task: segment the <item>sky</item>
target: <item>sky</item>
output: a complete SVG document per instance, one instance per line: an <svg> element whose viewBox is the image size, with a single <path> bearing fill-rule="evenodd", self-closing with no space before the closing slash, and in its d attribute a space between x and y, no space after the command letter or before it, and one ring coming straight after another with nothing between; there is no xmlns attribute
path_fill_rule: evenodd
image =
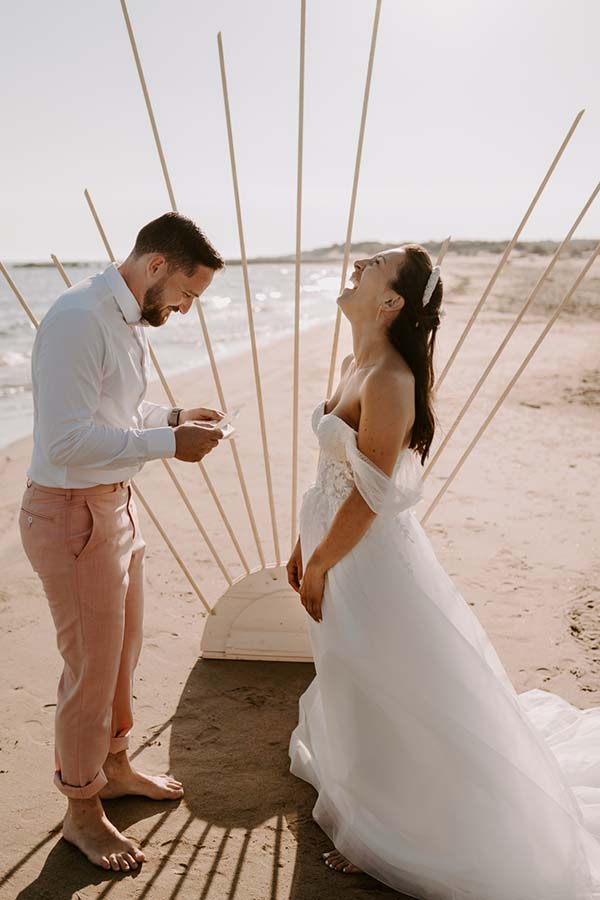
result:
<svg viewBox="0 0 600 900"><path fill-rule="evenodd" d="M562 239L600 177L600 53L600 2L594 0L383 0L353 234L354 240L421 241L452 236L464 239L510 238L578 110L587 110L524 234L524 239ZM88 187L118 258L126 256L141 225L170 208L132 55L119 0L0 1L2 116L0 183L0 260L47 259L51 252L64 259L103 259L104 251L82 194ZM300 0L129 0L128 6L179 209L198 221L224 256L240 256L216 40L219 29L223 34L246 243L249 255L287 253L295 247ZM302 247L309 249L345 239L375 0L307 0L307 22ZM600 237L600 205L597 201L576 236Z"/></svg>

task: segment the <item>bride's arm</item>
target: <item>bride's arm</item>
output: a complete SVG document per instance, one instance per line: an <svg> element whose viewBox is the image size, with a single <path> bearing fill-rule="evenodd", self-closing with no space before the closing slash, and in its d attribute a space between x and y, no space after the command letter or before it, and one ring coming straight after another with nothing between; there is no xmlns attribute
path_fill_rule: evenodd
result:
<svg viewBox="0 0 600 900"><path fill-rule="evenodd" d="M361 394L361 411L357 444L361 453L389 477L392 473L399 453L404 445L408 431L412 425L414 406L414 384L411 378L397 372L375 371L365 381ZM351 493L341 506L323 540L316 548L305 569L301 590L301 598L304 606L315 621L320 621L325 573L355 547L371 525L376 515L355 486Z"/></svg>

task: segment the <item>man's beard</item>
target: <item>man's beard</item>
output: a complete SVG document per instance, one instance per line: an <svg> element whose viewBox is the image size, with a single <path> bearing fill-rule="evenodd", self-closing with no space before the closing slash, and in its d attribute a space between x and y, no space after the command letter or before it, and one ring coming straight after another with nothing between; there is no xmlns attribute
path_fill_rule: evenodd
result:
<svg viewBox="0 0 600 900"><path fill-rule="evenodd" d="M165 323L169 314L169 309L164 304L163 290L164 280L147 289L144 295L141 311L142 316L152 327L159 327Z"/></svg>

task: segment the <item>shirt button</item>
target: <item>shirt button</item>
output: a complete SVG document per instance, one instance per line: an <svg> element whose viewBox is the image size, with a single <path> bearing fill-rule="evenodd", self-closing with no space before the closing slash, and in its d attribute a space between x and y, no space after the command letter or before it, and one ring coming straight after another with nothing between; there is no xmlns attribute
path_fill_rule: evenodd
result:
<svg viewBox="0 0 600 900"><path fill-rule="evenodd" d="M27 518L28 526L31 527L33 520L32 516L28 516Z"/></svg>

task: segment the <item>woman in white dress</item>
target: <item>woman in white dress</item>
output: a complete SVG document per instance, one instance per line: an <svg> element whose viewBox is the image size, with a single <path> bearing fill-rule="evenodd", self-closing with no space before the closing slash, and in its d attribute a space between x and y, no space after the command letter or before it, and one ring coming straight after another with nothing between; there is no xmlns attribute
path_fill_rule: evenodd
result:
<svg viewBox="0 0 600 900"><path fill-rule="evenodd" d="M365 871L394 888L420 900L600 900L600 708L581 711L554 694L536 688L517 695L484 629L437 559L413 509L421 494L421 469L434 435L432 359L443 288L426 251L417 245L407 245L355 263L351 286L337 300L352 327L354 354L343 362L340 383L332 397L315 408L312 425L321 447L316 482L304 495L299 539L288 565L288 577L307 611L317 675L300 700L300 718L290 742L291 771L313 785L319 794L312 815L336 846L325 858L330 867L348 872Z"/></svg>

